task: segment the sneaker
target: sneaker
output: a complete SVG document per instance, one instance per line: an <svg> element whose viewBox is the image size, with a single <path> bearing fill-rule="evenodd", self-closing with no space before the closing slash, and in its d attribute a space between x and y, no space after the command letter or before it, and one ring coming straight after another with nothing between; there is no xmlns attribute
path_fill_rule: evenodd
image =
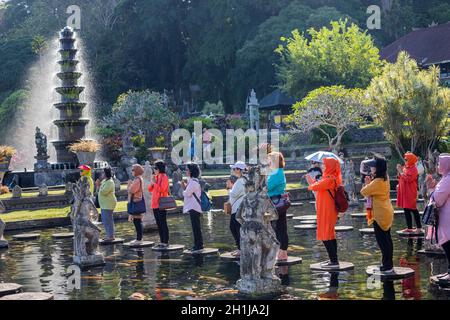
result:
<svg viewBox="0 0 450 320"><path fill-rule="evenodd" d="M406 233L413 233L414 231L414 229L404 228L406 229L401 230L401 232Z"/></svg>
<svg viewBox="0 0 450 320"><path fill-rule="evenodd" d="M169 244L167 243L161 243L160 242L159 247L165 249L169 247Z"/></svg>
<svg viewBox="0 0 450 320"><path fill-rule="evenodd" d="M204 248L203 247L199 248L194 247L191 249L191 253L197 253L201 252Z"/></svg>
<svg viewBox="0 0 450 320"><path fill-rule="evenodd" d="M416 233L424 233L424 229L422 228L415 228L413 232Z"/></svg>
<svg viewBox="0 0 450 320"><path fill-rule="evenodd" d="M321 263L321 267L326 268L332 268L339 267L339 262L333 262L329 261L325 263Z"/></svg>
<svg viewBox="0 0 450 320"><path fill-rule="evenodd" d="M142 241L140 240L134 240L129 243L132 245L141 245L142 243Z"/></svg>

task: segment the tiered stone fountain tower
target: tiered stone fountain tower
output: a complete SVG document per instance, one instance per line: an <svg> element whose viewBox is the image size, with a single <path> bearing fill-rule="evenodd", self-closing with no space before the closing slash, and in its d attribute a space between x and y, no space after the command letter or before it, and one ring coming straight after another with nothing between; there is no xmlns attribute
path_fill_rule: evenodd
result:
<svg viewBox="0 0 450 320"><path fill-rule="evenodd" d="M59 111L59 118L53 122L58 128L58 140L52 142L56 150L57 163L62 163L77 164L78 162L76 155L68 150L69 145L85 137L85 126L89 123L89 119L82 118L84 108L87 104L80 101L80 95L83 91L84 87L78 85L78 81L82 74L78 72L77 66L80 62L76 60L77 50L75 44L76 40L74 36L74 31L69 27L65 27L60 33L60 50L61 60L58 62L61 68L61 72L56 75L61 81L61 86L55 89L61 96L60 102L54 105Z"/></svg>

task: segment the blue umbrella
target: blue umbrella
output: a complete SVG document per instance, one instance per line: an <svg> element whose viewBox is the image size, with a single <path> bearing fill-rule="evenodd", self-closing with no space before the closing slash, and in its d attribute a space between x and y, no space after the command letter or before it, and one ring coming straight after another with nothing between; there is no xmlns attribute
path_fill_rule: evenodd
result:
<svg viewBox="0 0 450 320"><path fill-rule="evenodd" d="M343 164L344 163L342 159L341 159L335 154L331 152L323 151L319 151L305 157L306 160L315 162L319 162L321 163L323 158L334 158L340 162L340 164Z"/></svg>

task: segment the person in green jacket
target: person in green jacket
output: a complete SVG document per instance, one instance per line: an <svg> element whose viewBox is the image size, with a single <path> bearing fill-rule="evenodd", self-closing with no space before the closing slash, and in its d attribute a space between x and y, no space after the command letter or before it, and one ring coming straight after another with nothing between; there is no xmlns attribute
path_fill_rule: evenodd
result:
<svg viewBox="0 0 450 320"><path fill-rule="evenodd" d="M115 240L115 232L113 215L117 202L115 194L115 184L112 178L112 172L111 168L104 168L103 181L97 180L96 183L98 191L98 198L100 206L101 212L101 217L103 224L105 228L106 236L103 240L106 241L111 241Z"/></svg>

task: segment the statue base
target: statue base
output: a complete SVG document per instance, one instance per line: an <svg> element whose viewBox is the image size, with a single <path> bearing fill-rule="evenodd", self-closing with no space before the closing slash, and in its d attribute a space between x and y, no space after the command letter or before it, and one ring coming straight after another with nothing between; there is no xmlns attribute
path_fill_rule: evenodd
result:
<svg viewBox="0 0 450 320"><path fill-rule="evenodd" d="M277 277L274 276L273 278L251 279L242 279L238 280L236 284L240 294L261 295L268 294L277 293L281 291L281 280Z"/></svg>
<svg viewBox="0 0 450 320"><path fill-rule="evenodd" d="M95 255L81 256L74 256L73 258L73 262L82 268L101 266L105 265L105 262L102 254L96 254Z"/></svg>

